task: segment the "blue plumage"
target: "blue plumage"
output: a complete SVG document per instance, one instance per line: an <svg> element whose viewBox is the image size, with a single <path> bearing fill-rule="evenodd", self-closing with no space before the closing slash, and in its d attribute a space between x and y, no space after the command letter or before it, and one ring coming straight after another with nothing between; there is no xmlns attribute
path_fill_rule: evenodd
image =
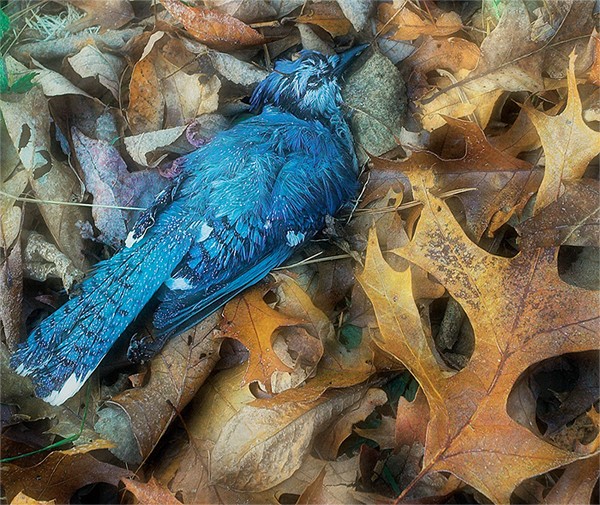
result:
<svg viewBox="0 0 600 505"><path fill-rule="evenodd" d="M30 375L36 384L36 394L52 404L60 404L77 392L127 326L154 295L161 301L153 319L161 342L193 326L246 288L257 282L288 258L323 227L326 216L334 214L356 195L358 168L350 131L341 111L342 100L337 79L353 55L363 48L357 48L341 55L327 57L313 51L303 51L296 61L276 61L275 69L256 89L251 100L252 108L260 114L216 136L210 143L187 155L179 161L182 170L172 186L158 195L153 206L142 214L128 238L125 247L111 259L100 264L92 275L81 284L81 293L44 320L12 357L12 364L21 375Z"/></svg>

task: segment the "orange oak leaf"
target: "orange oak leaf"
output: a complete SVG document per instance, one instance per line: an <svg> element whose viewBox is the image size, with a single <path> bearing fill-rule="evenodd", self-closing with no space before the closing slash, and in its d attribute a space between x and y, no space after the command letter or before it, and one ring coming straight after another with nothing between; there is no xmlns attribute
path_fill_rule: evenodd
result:
<svg viewBox="0 0 600 505"><path fill-rule="evenodd" d="M273 349L273 333L280 327L301 325L307 322L295 317L291 317L270 307L262 298L266 292L265 286L257 286L234 299L225 306L223 314L225 320L221 326L224 336L237 339L249 349L249 360L244 382L261 381L270 391L271 379L274 372L292 372L291 368L283 362Z"/></svg>
<svg viewBox="0 0 600 505"><path fill-rule="evenodd" d="M386 179L392 179L393 174L408 173L420 170L432 171L436 178L436 188L443 192L472 188L477 190L462 193L457 196L464 205L468 234L477 241L487 229L490 235L507 221L514 214L520 212L537 189L542 175L540 170L535 170L531 164L493 147L487 140L483 131L475 123L444 117L450 126L452 135L464 138L464 148L446 153L451 155L452 159L443 159L432 152L422 151L413 153L409 159L402 161L393 161L380 158L372 158L373 168L377 171L390 172Z"/></svg>
<svg viewBox="0 0 600 505"><path fill-rule="evenodd" d="M582 105L577 86L574 68L576 54L572 53L569 59L569 67L567 76L568 84L568 98L566 107L561 114L554 116L549 116L527 105L526 110L538 133L542 143L546 160L544 177L538 192L534 212L536 213L551 203L557 200L561 192L562 181L578 179L582 177L589 164L600 152L600 133L593 130L587 126L582 117Z"/></svg>
<svg viewBox="0 0 600 505"><path fill-rule="evenodd" d="M214 10L190 7L179 0L160 0L170 14L183 24L188 33L201 42L215 49L222 50L228 50L237 49L264 44L268 41L257 31L230 15Z"/></svg>
<svg viewBox="0 0 600 505"><path fill-rule="evenodd" d="M564 472L545 498L544 503L549 504L562 504L566 505L578 503L592 503L592 494L598 478L598 469L600 465L599 457L597 454L585 459L576 461L566 467Z"/></svg>
<svg viewBox="0 0 600 505"><path fill-rule="evenodd" d="M408 244L392 251L423 269L440 281L465 311L475 332L475 349L469 362L459 373L448 370L438 356L428 334L424 330L412 293L410 268L402 272L393 270L384 259L375 234L372 230L364 270L357 278L373 304L382 337L377 344L405 365L420 383L430 407L423 470L413 483L434 472L448 471L485 494L495 503L508 503L511 493L521 481L588 456L589 449L582 447L580 453L560 449L541 439L509 416L506 406L511 389L521 374L534 363L565 353L591 350L597 348L599 315L596 293L564 283L557 273L558 248L526 249L514 258L494 257L469 240L445 203L426 189L433 185L432 175L424 171L409 173L415 197L424 207L413 238ZM404 497L412 488L412 484L403 492Z"/></svg>

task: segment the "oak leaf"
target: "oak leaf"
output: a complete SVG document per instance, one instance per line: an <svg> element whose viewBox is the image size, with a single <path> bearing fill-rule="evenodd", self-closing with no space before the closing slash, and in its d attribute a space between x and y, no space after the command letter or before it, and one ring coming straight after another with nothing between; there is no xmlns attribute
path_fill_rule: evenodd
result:
<svg viewBox="0 0 600 505"><path fill-rule="evenodd" d="M292 368L285 364L273 349L273 333L280 327L300 325L306 321L296 317L291 317L270 307L262 298L267 291L264 286L257 286L247 291L227 304L223 310L224 322L221 326L224 336L237 339L245 345L250 351L248 366L244 380L245 383L259 381L270 390L272 374L276 372L291 372Z"/></svg>
<svg viewBox="0 0 600 505"><path fill-rule="evenodd" d="M376 158L372 159L374 168L388 173L387 178L379 175L379 179L392 180L394 175L426 169L432 171L436 178L436 187L442 192L472 188L477 190L457 194L465 209L467 230L470 237L478 241L486 230L491 234L506 222L513 214L521 212L538 187L542 174L529 163L497 149L490 144L482 130L475 123L446 117L452 134L463 139L464 147L460 141L453 149L445 148L443 154L451 154L451 159L445 159L431 152L421 151L413 153L411 157L404 161L393 161Z"/></svg>
<svg viewBox="0 0 600 505"><path fill-rule="evenodd" d="M538 212L559 197L563 181L578 179L582 177L589 164L600 152L600 133L593 130L587 126L582 117L582 107L574 71L575 57L573 53L569 59L568 82L568 98L566 107L562 113L556 116L549 116L527 105L526 109L540 137L543 147L546 160L544 177L537 196L534 213Z"/></svg>
<svg viewBox="0 0 600 505"><path fill-rule="evenodd" d="M507 503L514 488L526 479L587 456L585 447L578 453L560 449L539 438L510 417L506 410L507 397L522 372L535 363L565 353L592 350L597 346L599 318L596 293L563 283L557 272L557 248L523 250L514 258L496 257L482 250L469 240L444 202L425 189L432 186L431 174L421 172L410 174L414 194L424 207L412 241L393 252L424 269L440 281L467 313L476 335L475 351L466 367L455 373L446 369L422 327L420 316L412 296L410 268L402 272L393 270L383 258L374 230L371 234L364 270L357 278L373 304L381 332L380 346L403 363L420 383L430 406L423 470L413 485L426 475L439 471L448 471L485 494L494 502ZM412 484L404 492L403 496L410 492Z"/></svg>

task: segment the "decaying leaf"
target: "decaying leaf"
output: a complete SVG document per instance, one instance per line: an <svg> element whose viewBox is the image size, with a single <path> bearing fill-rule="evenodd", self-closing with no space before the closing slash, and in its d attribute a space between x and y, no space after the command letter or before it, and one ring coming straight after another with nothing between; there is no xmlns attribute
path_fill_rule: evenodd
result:
<svg viewBox="0 0 600 505"><path fill-rule="evenodd" d="M125 66L124 61L120 58L111 54L102 52L92 45L87 45L76 54L68 59L69 64L74 71L83 79L90 78L97 79L100 84L110 91L114 98L118 100L120 95L120 78Z"/></svg>
<svg viewBox="0 0 600 505"><path fill-rule="evenodd" d="M23 252L24 265L23 266L25 274L30 278L39 281L44 281L49 277L53 277L60 278L66 290L70 290L74 283L83 279L84 272L75 267L71 260L51 243L47 242L43 235L36 232L29 232L25 234L25 244Z"/></svg>
<svg viewBox="0 0 600 505"><path fill-rule="evenodd" d="M445 192L476 187L476 191L465 192L458 195L465 209L467 231L473 239L478 240L486 230L491 234L506 222L514 213L519 214L539 186L542 174L529 163L494 148L487 140L482 130L475 123L449 118L445 118L455 132L464 138L464 150L452 153L452 159L443 159L432 153L424 151L414 153L407 161L391 162L374 159L374 168L389 171L402 171L407 174L415 170L430 170L436 175L439 192ZM392 173L379 177L389 179L400 175Z"/></svg>
<svg viewBox="0 0 600 505"><path fill-rule="evenodd" d="M267 41L260 33L237 19L221 12L198 7L196 8L188 6L179 0L160 0L170 14L183 24L188 33L201 42L218 50L236 49L263 44Z"/></svg>
<svg viewBox="0 0 600 505"><path fill-rule="evenodd" d="M350 21L345 18L338 3L331 1L316 3L306 7L303 11L301 15L296 18L296 22L301 23L305 23L315 25L321 27L333 36L339 36L347 34L351 27Z"/></svg>
<svg viewBox="0 0 600 505"><path fill-rule="evenodd" d="M437 19L433 19L422 11L418 13L413 12L411 4L406 3L399 12L396 7L388 3L381 3L378 8L378 21L379 19L378 31L390 32L387 35L396 40L413 40L422 35L443 36L452 34L458 31L462 28L462 22L459 15L454 12L446 12L441 14Z"/></svg>
<svg viewBox="0 0 600 505"><path fill-rule="evenodd" d="M430 407L423 475L438 471L449 471L481 491L496 502L507 502L516 485L527 478L585 457L587 449L581 448L581 453L562 450L539 438L510 418L505 407L509 392L522 371L532 364L559 354L595 349L598 331L598 316L593 292L567 285L559 278L556 265L557 249L522 250L520 255L510 259L493 256L480 249L467 238L445 204L426 189L432 186L431 176L421 172L410 175L415 196L424 207L412 241L393 252L425 269L442 283L467 313L476 335L475 351L466 367L453 375L447 373L422 328L419 314L412 299L410 271L396 272L384 261L375 236L372 232L364 270L358 278L373 304L386 351L404 363L422 386ZM411 485L402 494L410 492Z"/></svg>
<svg viewBox="0 0 600 505"><path fill-rule="evenodd" d="M244 366L226 372L222 372L209 382L202 391L202 396L195 400L205 406L190 423L194 436L215 441L210 460L210 474L213 482L237 490L256 492L268 489L285 480L299 468L310 447L315 435L342 411L360 399L366 390L365 386L349 388L336 394L325 395L313 402L294 401L266 408L245 404L252 397L247 388L239 389Z"/></svg>
<svg viewBox="0 0 600 505"><path fill-rule="evenodd" d="M218 95L221 83L217 76L206 77L187 73L196 56L188 51L180 40L172 38L164 32L155 32L150 38L139 61L134 66L130 84L129 106L127 112L132 131L136 134L187 124L201 114L214 112L218 104Z"/></svg>
<svg viewBox="0 0 600 505"><path fill-rule="evenodd" d="M375 407L383 405L387 402L387 396L384 391L380 389L373 388L368 390L362 398L354 405L341 414L328 428L327 433L320 437L319 444L319 456L324 459L333 460L337 458L338 452L343 441L352 433L353 427L356 423L363 421L372 413Z"/></svg>
<svg viewBox="0 0 600 505"><path fill-rule="evenodd" d="M77 21L70 26L71 31L76 32L91 26L99 25L103 28L110 28L115 29L123 26L134 17L134 13L133 8L130 2L126 0L69 0L70 3L83 10L86 14L83 18Z"/></svg>
<svg viewBox="0 0 600 505"><path fill-rule="evenodd" d="M42 461L32 467L20 466L13 464L2 465L3 481L3 486L9 501L25 489L28 496L36 500L55 500L59 503L68 503L73 493L84 486L99 482L104 482L117 486L122 478L133 476L131 471L100 461L90 454L90 451L105 449L113 445L103 441L94 443L63 451L53 451Z"/></svg>
<svg viewBox="0 0 600 505"><path fill-rule="evenodd" d="M173 505L177 505L181 504L170 491L153 477L146 483L144 483L128 478L122 479L126 489L135 496L139 503L150 504Z"/></svg>
<svg viewBox="0 0 600 505"><path fill-rule="evenodd" d="M13 247L3 247L4 254L0 266L0 299L3 301L0 304L0 336L11 351L15 349L21 337L22 309L23 285L23 270L21 248L20 241L18 237Z"/></svg>
<svg viewBox="0 0 600 505"><path fill-rule="evenodd" d="M560 504L591 503L593 490L598 480L598 475L599 455L594 455L587 458L572 463L566 467L564 472L546 497L544 503L549 504Z"/></svg>
<svg viewBox="0 0 600 505"><path fill-rule="evenodd" d="M119 248L127 236L128 223L133 214L130 208L144 208L150 205L155 197L166 185L166 181L155 171L148 170L137 172L129 172L127 166L117 149L105 141L90 138L75 128L72 128L73 149L83 173L86 190L94 196L93 203L92 216L96 227L100 232L98 240L115 248Z"/></svg>
<svg viewBox="0 0 600 505"><path fill-rule="evenodd" d="M0 106L9 134L29 177L29 182L36 196L40 201L38 205L48 227L59 248L73 261L76 267L81 268L85 263L82 251L84 246L76 223L86 221L86 214L82 208L42 203L47 200L70 202L79 194L79 184L72 170L63 163L55 159L51 154L49 131L50 131L50 118L47 101L41 89L36 87L25 94L14 94L3 96L0 102ZM22 72L27 69L14 60L7 58L7 64L17 72Z"/></svg>
<svg viewBox="0 0 600 505"><path fill-rule="evenodd" d="M541 212L517 226L517 229L522 236L523 247L554 247L562 245L567 245L585 247L600 247L600 199L598 182L590 179L582 179L578 181L565 181L563 193L556 202L551 203Z"/></svg>
<svg viewBox="0 0 600 505"><path fill-rule="evenodd" d="M428 35L424 41L413 54L407 58L406 63L412 67L417 72L424 74L439 68L446 69L455 73L462 69L472 70L477 66L480 56L480 51L477 45L464 39L455 37L451 37L444 39L436 39Z"/></svg>
<svg viewBox="0 0 600 505"><path fill-rule="evenodd" d="M47 501L41 501L31 498L22 492L21 492L13 498L10 505L55 505L55 500Z"/></svg>
<svg viewBox="0 0 600 505"><path fill-rule="evenodd" d="M112 398L103 409L98 412L99 419L95 426L96 431L107 438L119 443L112 451L123 460L134 463L138 463L147 457L154 448L172 421L193 397L211 371L218 358L219 342L211 337L216 321L216 316L208 318L191 330L171 339L159 354L154 357L151 363L148 382L141 387L130 389Z"/></svg>

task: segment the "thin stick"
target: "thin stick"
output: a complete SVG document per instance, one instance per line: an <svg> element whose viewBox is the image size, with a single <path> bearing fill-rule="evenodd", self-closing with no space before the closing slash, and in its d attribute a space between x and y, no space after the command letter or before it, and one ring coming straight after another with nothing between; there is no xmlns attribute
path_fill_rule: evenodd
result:
<svg viewBox="0 0 600 505"><path fill-rule="evenodd" d="M17 201L44 204L71 206L81 207L102 208L124 210L143 211L147 210L146 208L122 206L97 204L90 204L73 202L69 202L49 200L43 200L32 198L15 196L0 190L0 195Z"/></svg>

